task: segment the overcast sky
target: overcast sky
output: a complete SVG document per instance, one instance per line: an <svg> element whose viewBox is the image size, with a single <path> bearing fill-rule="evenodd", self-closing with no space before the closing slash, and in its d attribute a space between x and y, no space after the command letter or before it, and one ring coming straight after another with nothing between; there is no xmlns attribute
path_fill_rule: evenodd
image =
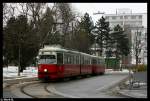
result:
<svg viewBox="0 0 150 101"><path fill-rule="evenodd" d="M132 10L132 13L147 13L147 3L71 3L72 5L73 11L78 12L76 13L80 13L80 16L85 14L86 12L90 14L89 15L93 18L91 19L95 22L94 23L100 18L101 18L102 15L93 15L93 13L97 13L98 11L103 12L105 12L105 14L114 14L116 13L116 9L124 8L128 8ZM50 6L54 5L52 4L54 3L49 3Z"/></svg>
<svg viewBox="0 0 150 101"><path fill-rule="evenodd" d="M93 13L95 13L99 11L101 12L105 12L105 14L114 14L116 13L116 9L124 8L128 8L132 10L132 13L147 13L147 3L72 3L72 5L75 11L80 12L82 14L86 13L85 12L89 13L92 18L95 24L95 20L96 22L98 18L99 19L102 15L93 15Z"/></svg>

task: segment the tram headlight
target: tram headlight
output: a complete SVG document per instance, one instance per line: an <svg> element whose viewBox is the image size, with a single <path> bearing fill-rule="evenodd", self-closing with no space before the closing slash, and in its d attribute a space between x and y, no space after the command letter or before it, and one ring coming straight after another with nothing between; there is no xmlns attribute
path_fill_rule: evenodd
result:
<svg viewBox="0 0 150 101"><path fill-rule="evenodd" d="M44 72L47 72L49 70L45 69L44 68Z"/></svg>

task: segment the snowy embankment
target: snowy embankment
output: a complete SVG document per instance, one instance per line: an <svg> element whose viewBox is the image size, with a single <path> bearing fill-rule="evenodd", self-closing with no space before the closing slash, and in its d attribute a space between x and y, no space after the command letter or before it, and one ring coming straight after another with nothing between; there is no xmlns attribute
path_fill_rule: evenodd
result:
<svg viewBox="0 0 150 101"><path fill-rule="evenodd" d="M18 67L16 66L7 66L9 67L4 67L3 70L3 76L4 78L7 77L5 78L10 77L18 77ZM26 67L26 70L22 70L24 71L20 73L20 77L37 77L38 68L36 67Z"/></svg>
<svg viewBox="0 0 150 101"><path fill-rule="evenodd" d="M10 77L18 77L18 67L16 66L7 66L9 67L4 67L3 70L3 76L4 78L7 77L5 78ZM22 70L24 71L20 73L20 77L37 77L38 69L37 67L26 67L26 70ZM130 72L126 69L121 70L123 71L114 71L111 69L106 69L105 74L111 74L124 73L128 73Z"/></svg>
<svg viewBox="0 0 150 101"><path fill-rule="evenodd" d="M37 75L38 71L38 68L36 67L26 67L26 70L22 70L24 71L20 73L20 76L18 76L18 67L16 66L9 66L7 67L3 67L3 88L4 88L11 84L22 82L28 82L36 80Z"/></svg>
<svg viewBox="0 0 150 101"><path fill-rule="evenodd" d="M106 69L105 72L105 74L128 74L129 72L129 70L127 69L122 69L122 71L115 71L112 69ZM129 73L134 73L132 71Z"/></svg>

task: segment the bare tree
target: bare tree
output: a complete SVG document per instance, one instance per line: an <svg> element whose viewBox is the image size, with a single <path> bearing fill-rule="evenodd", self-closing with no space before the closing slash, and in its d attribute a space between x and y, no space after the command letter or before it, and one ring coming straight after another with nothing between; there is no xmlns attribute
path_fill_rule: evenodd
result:
<svg viewBox="0 0 150 101"><path fill-rule="evenodd" d="M139 62L140 64L140 60L141 61L139 57L141 52L142 45L141 44L141 35L142 33L140 29L138 27L135 33L134 40L132 47L133 45L133 53L135 57L136 61L136 65L137 67Z"/></svg>
<svg viewBox="0 0 150 101"><path fill-rule="evenodd" d="M3 26L6 25L7 20L11 17L14 17L15 15L16 5L12 3L3 3Z"/></svg>
<svg viewBox="0 0 150 101"><path fill-rule="evenodd" d="M10 17L16 16L15 15L16 5L12 4L9 5L10 9L9 8Z"/></svg>
<svg viewBox="0 0 150 101"><path fill-rule="evenodd" d="M29 6L28 8L27 3L18 3L18 5L17 9L21 15L25 15L27 18L29 11ZM20 10L20 8L21 8L21 9Z"/></svg>
<svg viewBox="0 0 150 101"><path fill-rule="evenodd" d="M39 27L40 19L43 13L43 8L44 10L45 3L27 3L26 6L28 8L29 12L28 14L31 18L36 28L39 29Z"/></svg>
<svg viewBox="0 0 150 101"><path fill-rule="evenodd" d="M73 23L72 22L75 18L75 16L72 11L71 6L69 3L57 3L55 4L58 9L59 13L60 14L63 25L62 32L64 37L63 38L63 45L64 47L66 43L66 39L70 38L69 37L69 30L71 27L69 26Z"/></svg>
<svg viewBox="0 0 150 101"><path fill-rule="evenodd" d="M5 24L8 18L8 15L7 17L8 13L8 5L5 3L3 3L3 24Z"/></svg>

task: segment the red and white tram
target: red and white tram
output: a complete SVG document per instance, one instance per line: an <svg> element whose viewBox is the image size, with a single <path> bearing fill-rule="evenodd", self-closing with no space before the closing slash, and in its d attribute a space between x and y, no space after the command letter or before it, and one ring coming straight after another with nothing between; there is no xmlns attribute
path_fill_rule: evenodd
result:
<svg viewBox="0 0 150 101"><path fill-rule="evenodd" d="M104 74L105 70L105 60L106 59L95 56L80 52L76 51L69 50L57 47L55 47L45 46L44 48L39 50L39 53L38 58L39 56L38 63L38 78L41 80L54 80L62 78L76 76L80 75L95 74Z"/></svg>

